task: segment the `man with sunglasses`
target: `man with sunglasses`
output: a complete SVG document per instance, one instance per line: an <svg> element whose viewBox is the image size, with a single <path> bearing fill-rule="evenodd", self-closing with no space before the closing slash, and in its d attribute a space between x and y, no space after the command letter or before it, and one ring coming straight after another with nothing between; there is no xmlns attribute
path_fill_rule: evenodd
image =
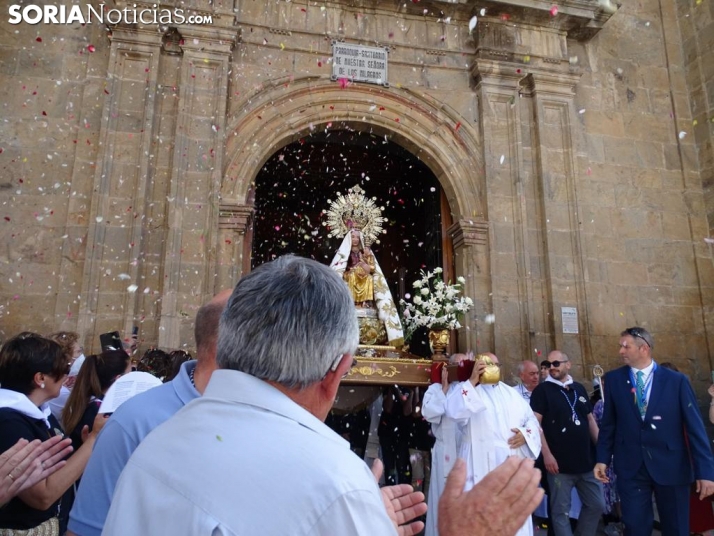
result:
<svg viewBox="0 0 714 536"><path fill-rule="evenodd" d="M542 427L542 450L549 488L550 513L555 536L573 536L569 518L572 488L576 489L582 505L575 533L579 536L594 536L601 516L604 510L604 501L600 483L595 479L591 469L595 459L595 446L598 436L598 427L592 414L587 392L583 385L574 381L570 375L571 361L565 353L557 350L548 354L549 377L533 391L530 402L535 415Z"/></svg>
<svg viewBox="0 0 714 536"><path fill-rule="evenodd" d="M604 409L597 449L595 475L601 482L607 482L606 468L613 459L626 534L634 536L648 536L652 533L653 521L652 494L656 500L662 534L669 536L689 536L689 488L696 481L696 490L701 499L714 493L714 462L695 395L686 376L673 370L658 366L652 357L654 343L652 335L641 326L625 329L620 335L619 350L624 366L607 373L604 378Z"/></svg>

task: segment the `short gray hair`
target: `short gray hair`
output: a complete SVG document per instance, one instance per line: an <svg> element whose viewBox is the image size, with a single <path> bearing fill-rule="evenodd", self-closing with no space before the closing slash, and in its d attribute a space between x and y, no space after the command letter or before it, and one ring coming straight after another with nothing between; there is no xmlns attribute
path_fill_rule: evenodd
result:
<svg viewBox="0 0 714 536"><path fill-rule="evenodd" d="M538 364L531 360L525 360L520 362L519 363L517 367L517 375L519 375L523 373L525 369L525 364L530 363L534 365L537 370L539 368Z"/></svg>
<svg viewBox="0 0 714 536"><path fill-rule="evenodd" d="M337 272L313 260L287 255L261 266L242 278L236 286L220 319L217 355L217 363L220 368L241 371L263 380L277 382L289 388L302 388L322 379L339 356L354 353L358 344L359 332L354 303L347 287Z"/></svg>

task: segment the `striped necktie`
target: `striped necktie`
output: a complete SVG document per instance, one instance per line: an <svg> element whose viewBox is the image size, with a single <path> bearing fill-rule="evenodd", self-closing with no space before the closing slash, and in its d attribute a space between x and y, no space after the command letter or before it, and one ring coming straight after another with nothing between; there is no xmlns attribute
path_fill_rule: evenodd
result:
<svg viewBox="0 0 714 536"><path fill-rule="evenodd" d="M644 419L646 411L645 388L643 378L645 374L641 371L636 372L636 383L637 395L636 399L639 412L642 419Z"/></svg>

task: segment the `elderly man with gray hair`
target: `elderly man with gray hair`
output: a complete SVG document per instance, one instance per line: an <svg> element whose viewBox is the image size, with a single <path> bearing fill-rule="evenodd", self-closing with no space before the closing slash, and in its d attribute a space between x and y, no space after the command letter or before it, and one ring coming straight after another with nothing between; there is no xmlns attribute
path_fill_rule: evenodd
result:
<svg viewBox="0 0 714 536"><path fill-rule="evenodd" d="M349 291L336 273L318 262L287 255L256 269L238 283L221 318L217 358L220 369L213 373L203 397L192 402L146 438L132 456L119 481L103 535L199 535L220 534L363 535L414 534L423 528L422 522L408 523L426 510L421 493L413 493L410 486L389 487L381 494L373 475L364 462L350 451L349 444L322 423L332 406L341 378L349 372L358 343L357 320ZM498 507L535 508L537 476L513 460L495 477L490 490L483 489L480 496L463 494L463 467L455 473L447 501L443 507L447 520L475 510L472 505L486 496L495 496ZM463 521L457 520L443 535L463 533ZM473 523L483 522L475 512Z"/></svg>

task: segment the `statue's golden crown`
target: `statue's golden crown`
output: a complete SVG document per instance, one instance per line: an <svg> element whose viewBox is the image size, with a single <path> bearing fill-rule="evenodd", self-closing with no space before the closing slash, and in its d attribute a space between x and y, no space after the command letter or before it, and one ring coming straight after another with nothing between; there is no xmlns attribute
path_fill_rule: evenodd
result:
<svg viewBox="0 0 714 536"><path fill-rule="evenodd" d="M382 229L382 224L387 220L381 216L383 208L376 206L376 198L370 199L364 196L365 192L358 184L349 189L346 195L339 194L335 201L329 200L330 207L327 211L327 220L322 224L329 227L329 235L339 237L346 235L352 229L361 231L365 245L370 245L377 240L379 234L387 232Z"/></svg>

